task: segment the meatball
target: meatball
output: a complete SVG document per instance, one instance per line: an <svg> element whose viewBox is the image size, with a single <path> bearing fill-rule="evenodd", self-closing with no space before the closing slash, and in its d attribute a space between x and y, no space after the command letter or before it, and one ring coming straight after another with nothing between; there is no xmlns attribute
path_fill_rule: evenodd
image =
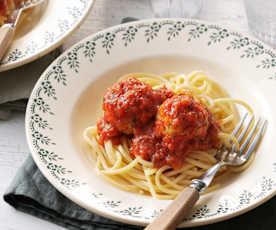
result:
<svg viewBox="0 0 276 230"><path fill-rule="evenodd" d="M193 149L202 150L207 150L211 148L220 148L221 146L221 144L219 140L218 134L221 129L219 125L214 119L211 113L209 111L209 125L206 136L205 138L199 138L190 140L189 142Z"/></svg>
<svg viewBox="0 0 276 230"><path fill-rule="evenodd" d="M121 132L128 135L133 133L134 128L137 127L142 126L149 122L155 115L157 111L157 107L154 102L156 99L151 86L138 80L134 78L129 78L121 82L117 83L112 87L108 89L104 97L103 107L104 113L104 119L108 122L114 126Z"/></svg>
<svg viewBox="0 0 276 230"><path fill-rule="evenodd" d="M193 96L183 94L174 96L166 100L160 107L157 114L156 125L156 132L159 137L172 136L170 137L181 136L182 140L187 140L195 138L205 137L209 126L209 113L207 108L201 102L197 101Z"/></svg>

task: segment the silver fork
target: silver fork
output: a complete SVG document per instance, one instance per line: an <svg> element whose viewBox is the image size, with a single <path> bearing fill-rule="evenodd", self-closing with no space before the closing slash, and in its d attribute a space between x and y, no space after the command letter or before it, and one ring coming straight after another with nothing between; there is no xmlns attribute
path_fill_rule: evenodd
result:
<svg viewBox="0 0 276 230"><path fill-rule="evenodd" d="M236 127L232 133L233 136L236 136L238 141L240 145L239 151L235 151L236 147L234 143L228 142L232 145L231 149L224 147L217 153L216 157L219 161L215 165L210 168L197 179L192 180L192 182L189 187L185 188L177 197L159 216L154 219L155 220L144 229L148 230L172 230L176 228L183 218L191 209L197 201L199 199L200 193L204 191L211 183L214 177L221 167L226 165L231 166L242 166L247 162L254 151L261 138L265 128L267 124L267 119L261 122L261 118L256 121L252 115L246 125L244 125L245 121L248 116L247 112L242 118L240 122ZM246 135L252 124L253 126L246 137Z"/></svg>
<svg viewBox="0 0 276 230"><path fill-rule="evenodd" d="M16 27L23 12L31 8L32 8L36 7L49 0L24 0L22 5L19 9L15 10L8 20L6 24L3 25L0 29L0 62L10 45L12 41Z"/></svg>

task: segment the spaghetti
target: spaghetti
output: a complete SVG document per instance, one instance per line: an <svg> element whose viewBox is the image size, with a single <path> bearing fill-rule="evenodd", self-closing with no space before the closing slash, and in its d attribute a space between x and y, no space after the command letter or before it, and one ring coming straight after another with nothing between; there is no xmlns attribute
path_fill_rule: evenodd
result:
<svg viewBox="0 0 276 230"><path fill-rule="evenodd" d="M106 181L123 190L145 194L149 194L155 198L160 199L174 199L182 189L190 184L192 179L195 179L217 162L215 156L217 150L213 148L201 150L192 149L185 157L181 167L173 167L169 164L163 164L157 167L150 161L138 155L132 155L130 148L132 139L125 135L116 137L121 140L115 139L116 144L110 140L100 140L98 133L97 125L86 128L83 134L84 139L91 148L91 153L88 157L93 161L96 160L96 170ZM242 101L230 98L226 92L217 84L208 78L204 72L197 71L188 75L173 73L158 75L140 73L124 75L119 81L120 82L131 77L139 80L150 85L155 90L161 90L165 88L177 95L185 94L194 98L207 107L215 121L219 124L220 130L217 135L220 143L229 144L229 139L237 143L236 139L230 134L239 120L239 116L235 104L239 104L243 106L252 113L251 109L247 104ZM231 168L224 167L220 171L212 184L207 191L212 191L220 186L220 181L233 171ZM253 157L247 164L234 171L240 171L245 169L252 163ZM123 125L125 132L129 132L129 127ZM111 132L117 135L116 130ZM143 95L148 92L146 90ZM139 117L144 117L143 114Z"/></svg>

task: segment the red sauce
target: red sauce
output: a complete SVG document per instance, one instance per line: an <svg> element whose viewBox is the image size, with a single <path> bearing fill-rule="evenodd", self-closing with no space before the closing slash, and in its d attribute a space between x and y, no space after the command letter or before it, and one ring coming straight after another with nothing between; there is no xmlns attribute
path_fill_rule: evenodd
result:
<svg viewBox="0 0 276 230"><path fill-rule="evenodd" d="M103 145L104 145L104 142L110 140L112 141L112 144L116 145L120 144L120 141L122 134L121 132L109 123L108 123L103 117L98 120L97 127L98 134L100 138L99 139L100 144Z"/></svg>
<svg viewBox="0 0 276 230"><path fill-rule="evenodd" d="M174 95L174 93L164 88L153 90L150 85L133 78L129 78L119 83L108 89L104 97L104 102L103 106L104 112L104 117L98 123L98 132L101 144L110 139L113 144L119 144L121 135L127 135L131 140L130 151L132 155L141 156L144 160L151 161L155 167L159 168L165 165L178 169L182 167L186 156L191 150L205 150L219 147L218 133L220 129L219 125L214 119L211 113L205 105L190 95Z"/></svg>
<svg viewBox="0 0 276 230"><path fill-rule="evenodd" d="M5 16L6 15L7 7L5 3L1 1L0 2L0 16Z"/></svg>
<svg viewBox="0 0 276 230"><path fill-rule="evenodd" d="M154 121L152 121L146 126L140 128L136 128L134 132L134 135L132 139L130 151L133 155L138 155L142 157L142 158L146 160L151 161L152 155L154 155L156 151L156 146L159 141L154 132Z"/></svg>

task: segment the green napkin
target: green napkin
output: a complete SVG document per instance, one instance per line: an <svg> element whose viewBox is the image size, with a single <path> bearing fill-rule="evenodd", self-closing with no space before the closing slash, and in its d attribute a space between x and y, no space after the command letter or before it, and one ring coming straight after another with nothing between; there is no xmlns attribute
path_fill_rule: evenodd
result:
<svg viewBox="0 0 276 230"><path fill-rule="evenodd" d="M17 174L12 183L7 190L4 196L4 200L17 209L21 211L51 222L71 230L106 230L108 229L113 230L126 229L135 230L140 229L137 227L123 224L102 217L86 210L66 198L53 187L42 174L34 162L31 156L29 156L17 173Z"/></svg>

